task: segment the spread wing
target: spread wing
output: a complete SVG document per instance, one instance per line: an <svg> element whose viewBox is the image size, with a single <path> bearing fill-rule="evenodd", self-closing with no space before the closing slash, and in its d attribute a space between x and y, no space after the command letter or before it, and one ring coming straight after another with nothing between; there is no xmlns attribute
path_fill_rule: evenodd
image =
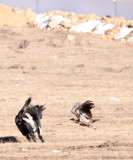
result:
<svg viewBox="0 0 133 160"><path fill-rule="evenodd" d="M90 108L91 109L95 107L93 102L89 100L85 102L76 109L86 113L90 112Z"/></svg>
<svg viewBox="0 0 133 160"><path fill-rule="evenodd" d="M75 103L75 104L72 108L71 112L75 115L76 115L76 116L79 121L80 116L81 115L77 112L78 108L83 104L80 102L79 102Z"/></svg>

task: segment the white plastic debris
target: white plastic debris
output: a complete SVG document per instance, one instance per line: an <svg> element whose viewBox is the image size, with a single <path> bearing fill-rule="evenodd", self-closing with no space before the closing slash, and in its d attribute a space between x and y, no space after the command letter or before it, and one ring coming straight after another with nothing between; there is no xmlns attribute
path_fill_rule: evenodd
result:
<svg viewBox="0 0 133 160"><path fill-rule="evenodd" d="M96 26L97 25L99 24L100 25L103 23L99 20L91 20L87 22L85 22L80 24L75 27L72 27L72 30L76 32L82 32L87 33L88 32L92 32L92 28L93 30Z"/></svg>
<svg viewBox="0 0 133 160"><path fill-rule="evenodd" d="M48 28L48 24L46 23L42 23L40 27L40 29L44 29Z"/></svg>
<svg viewBox="0 0 133 160"><path fill-rule="evenodd" d="M120 101L120 99L115 97L113 97L109 100L118 101Z"/></svg>
<svg viewBox="0 0 133 160"><path fill-rule="evenodd" d="M109 30L115 27L115 25L113 24L107 24L101 23L101 25L99 25L99 29L93 32L93 33L98 34L105 34L105 31Z"/></svg>
<svg viewBox="0 0 133 160"><path fill-rule="evenodd" d="M22 151L26 151L27 149L26 148L22 148Z"/></svg>
<svg viewBox="0 0 133 160"><path fill-rule="evenodd" d="M24 78L16 78L17 81L22 80L23 82Z"/></svg>
<svg viewBox="0 0 133 160"><path fill-rule="evenodd" d="M98 19L96 20L90 20L77 25L78 26L71 26L71 31L87 33L89 32L93 32L95 34L100 34L104 35L106 31L111 29L115 27L115 24L107 24L103 23L99 20ZM53 28L60 28L62 27L62 23L60 22L71 23L79 20L77 18L73 19L67 18L60 15L55 15L51 14L47 15L43 14L40 14L36 16L34 23L36 25L41 29L47 29L48 27L52 28L50 25L50 22L54 22L51 24L56 24ZM119 39L123 38L129 34L129 33L133 31L133 27L131 28L126 27L122 27L121 29L120 27L120 33L115 35L114 34L114 39ZM132 35L131 40L133 43L133 37Z"/></svg>
<svg viewBox="0 0 133 160"><path fill-rule="evenodd" d="M41 24L46 22L50 19L52 15L46 15L46 16L43 14L39 14L35 19L35 25L37 23Z"/></svg>
<svg viewBox="0 0 133 160"><path fill-rule="evenodd" d="M14 86L19 87L21 85L18 83Z"/></svg>
<svg viewBox="0 0 133 160"><path fill-rule="evenodd" d="M53 153L60 153L62 151L58 150L52 150Z"/></svg>
<svg viewBox="0 0 133 160"><path fill-rule="evenodd" d="M63 21L69 23L73 20L69 19L68 19L62 16L58 15L51 15L53 14L48 15L42 14L38 14L40 15L36 16L35 21L34 23L39 25L40 27L40 29L44 29L48 28L48 21L52 19L56 21L58 25L57 27L59 28L60 26L60 22Z"/></svg>
<svg viewBox="0 0 133 160"><path fill-rule="evenodd" d="M109 30L115 27L115 24L108 24L104 25L104 27L105 31Z"/></svg>
<svg viewBox="0 0 133 160"><path fill-rule="evenodd" d="M120 29L120 33L115 35L114 36L115 39L119 39L123 38L128 35L132 30L133 32L133 28L123 27L121 28Z"/></svg>
<svg viewBox="0 0 133 160"><path fill-rule="evenodd" d="M66 38L68 40L72 41L76 38L72 35L66 35L65 39Z"/></svg>
<svg viewBox="0 0 133 160"><path fill-rule="evenodd" d="M57 56L52 56L53 59L57 59L59 57Z"/></svg>
<svg viewBox="0 0 133 160"><path fill-rule="evenodd" d="M45 22L49 21L52 15L38 14L40 15L36 16L35 21L34 23L39 25L40 27L40 29L44 29L48 28L48 24Z"/></svg>

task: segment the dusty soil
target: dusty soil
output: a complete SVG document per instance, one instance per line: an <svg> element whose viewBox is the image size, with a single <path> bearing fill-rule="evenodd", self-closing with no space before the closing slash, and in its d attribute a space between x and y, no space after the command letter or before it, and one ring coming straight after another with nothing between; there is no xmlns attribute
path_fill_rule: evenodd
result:
<svg viewBox="0 0 133 160"><path fill-rule="evenodd" d="M96 159L100 160L103 159L122 159L129 160L133 159L133 108L132 104L133 90L133 43L119 42L104 40L96 36L89 34L81 34L62 32L54 32L50 31L44 32L34 28L14 27L2 26L0 30L0 111L0 160L19 160L42 159L62 159L60 160L69 159L79 160ZM32 104L44 104L47 98L46 109L43 114L42 124L43 136L45 139L45 143L41 143L39 139L36 143L32 142L30 143L22 135L17 128L14 121L16 115L23 105L26 99L31 96L33 100ZM71 111L73 104L78 101L83 102L87 100L92 100L96 106L92 111L95 118L101 119L95 123L96 130L86 127L82 127L70 120L71 118L75 118ZM23 45L24 39L28 46ZM73 37L71 40L65 37Z"/></svg>
<svg viewBox="0 0 133 160"><path fill-rule="evenodd" d="M0 4L0 26L6 25L11 26L26 26L31 24L34 20L37 14L31 11L31 9L27 9L23 10L18 8L12 8L2 4Z"/></svg>

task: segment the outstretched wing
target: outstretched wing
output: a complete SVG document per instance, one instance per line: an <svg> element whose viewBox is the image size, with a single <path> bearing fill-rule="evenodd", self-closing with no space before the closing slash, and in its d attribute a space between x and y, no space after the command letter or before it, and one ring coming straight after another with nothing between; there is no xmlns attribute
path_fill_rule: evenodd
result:
<svg viewBox="0 0 133 160"><path fill-rule="evenodd" d="M80 106L78 106L80 107L76 109L82 111L84 112L87 113L91 110L89 109L91 109L95 107L93 102L89 100L85 102Z"/></svg>
<svg viewBox="0 0 133 160"><path fill-rule="evenodd" d="M82 108L87 108L91 109L95 107L93 102L89 100L87 101L82 104Z"/></svg>
<svg viewBox="0 0 133 160"><path fill-rule="evenodd" d="M78 108L83 104L80 102L79 102L75 103L75 104L72 108L71 112L76 115L76 116L79 121L80 115L78 111L77 113Z"/></svg>

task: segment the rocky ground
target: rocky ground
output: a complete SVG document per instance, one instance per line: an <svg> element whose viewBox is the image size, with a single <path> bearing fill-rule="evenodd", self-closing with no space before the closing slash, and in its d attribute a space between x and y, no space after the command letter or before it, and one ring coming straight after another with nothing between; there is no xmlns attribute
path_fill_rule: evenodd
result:
<svg viewBox="0 0 133 160"><path fill-rule="evenodd" d="M133 46L132 42L123 42L104 39L91 33L77 33L66 31L60 31L56 30L44 31L34 27L28 27L23 25L15 26L5 24L0 26L0 93L1 91L0 101L0 159L5 160L19 160L42 159L66 159L70 160L87 159L115 159L117 160L122 159L129 160L133 159L132 149L133 151L133 120L132 116L133 112L132 106L133 86L132 79L133 81ZM42 124L43 136L46 143L42 143L37 139L37 143L29 142L22 135L17 128L14 121L16 115L21 108L28 97L34 98L32 104L44 104L47 100L46 109L43 114ZM71 111L73 104L78 101L84 102L88 99L93 101L96 107L92 110L94 117L101 120L95 123L96 130L86 127L80 126L69 119L75 118Z"/></svg>

